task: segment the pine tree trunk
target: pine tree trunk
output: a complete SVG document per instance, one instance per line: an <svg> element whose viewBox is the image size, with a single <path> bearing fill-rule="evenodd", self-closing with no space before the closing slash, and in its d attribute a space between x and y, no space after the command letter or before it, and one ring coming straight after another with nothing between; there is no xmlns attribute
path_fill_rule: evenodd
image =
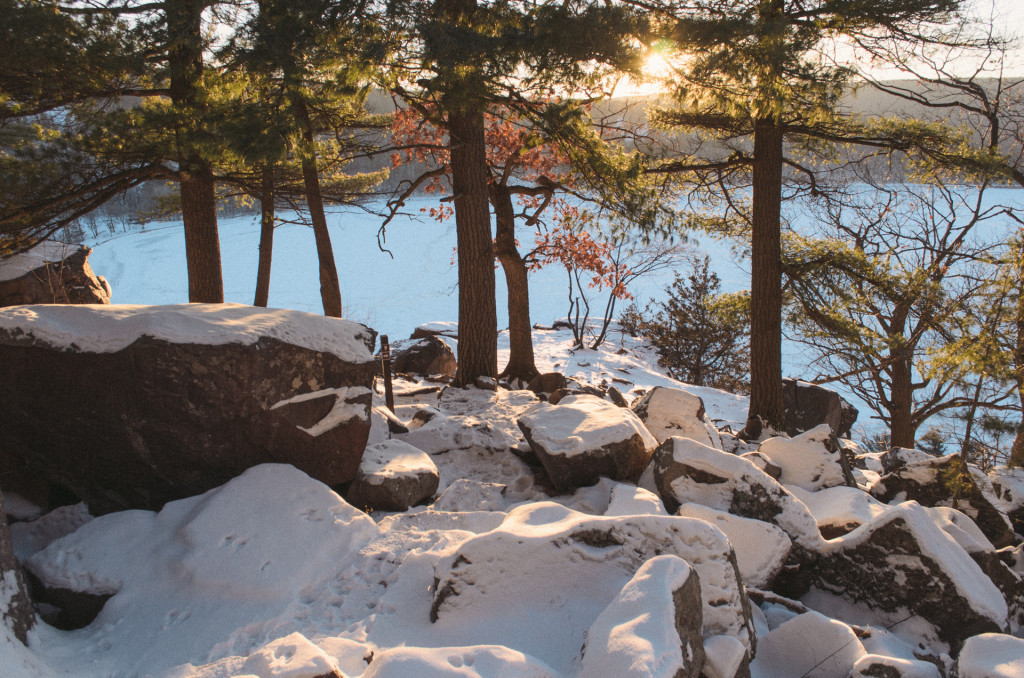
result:
<svg viewBox="0 0 1024 678"><path fill-rule="evenodd" d="M459 330L458 365L455 383L459 385L473 384L478 377L495 377L497 373L497 325L494 268L494 251L491 234L483 111L463 109L448 112L448 125L457 235L457 251L459 296Z"/></svg>
<svg viewBox="0 0 1024 678"><path fill-rule="evenodd" d="M339 278L324 211L315 152L315 139L307 107L300 97L296 96L292 99L296 117L303 139L304 146L301 164L307 204L313 226L318 258L321 295L325 316L342 318L342 308Z"/></svg>
<svg viewBox="0 0 1024 678"><path fill-rule="evenodd" d="M892 364L891 377L891 387L889 413L890 419L890 444L895 447L914 448L916 439L916 431L917 427L912 418L913 389L912 384L912 358L908 356L896 356Z"/></svg>
<svg viewBox="0 0 1024 678"><path fill-rule="evenodd" d="M22 578L20 565L15 557L6 516L2 491L0 491L0 623L6 625L21 642L27 644L27 633L34 624L34 612Z"/></svg>
<svg viewBox="0 0 1024 678"><path fill-rule="evenodd" d="M520 255L515 242L515 217L511 194L506 186L491 184L490 193L495 212L496 235L495 240L496 255L504 271L508 293L507 303L509 320L510 354L508 363L500 375L510 380L517 379L527 382L539 374L535 364L529 306L528 272L525 260Z"/></svg>
<svg viewBox="0 0 1024 678"><path fill-rule="evenodd" d="M1016 316L1016 341L1014 349L1014 367L1016 374L1016 383L1022 409L1024 413L1024 290L1020 289L1024 276L1024 228L1018 231L1017 249L1015 261L1016 280L1018 281ZM1024 423L1022 423L1015 437L1010 456L1009 465L1019 467L1024 467Z"/></svg>
<svg viewBox="0 0 1024 678"><path fill-rule="evenodd" d="M755 123L753 174L753 203L751 285L750 402L746 426L741 435L749 439L758 439L764 425L779 431L783 429L784 415L781 374L782 297L781 288L781 206L784 129L773 121L760 120Z"/></svg>
<svg viewBox="0 0 1024 678"><path fill-rule="evenodd" d="M275 204L273 166L268 164L262 170L260 199L261 205L261 230L259 246L259 255L254 306L267 307L269 295L275 221Z"/></svg>
<svg viewBox="0 0 1024 678"><path fill-rule="evenodd" d="M224 298L213 173L210 163L192 148L183 131L177 130L177 140L181 198L189 282L189 301L195 303L222 303ZM171 45L168 56L170 98L184 120L196 115L197 85L203 70L202 13L206 6L205 0L167 0L165 7L167 24Z"/></svg>

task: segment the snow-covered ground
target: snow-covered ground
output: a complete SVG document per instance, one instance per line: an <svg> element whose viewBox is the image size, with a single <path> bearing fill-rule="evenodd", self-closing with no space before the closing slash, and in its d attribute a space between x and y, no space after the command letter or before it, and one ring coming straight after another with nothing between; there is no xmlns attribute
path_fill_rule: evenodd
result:
<svg viewBox="0 0 1024 678"><path fill-rule="evenodd" d="M709 678L732 675L750 643L734 598L737 590L720 551L734 547L748 582L781 565L790 541L779 528L690 503L670 518L655 492L609 479L567 495L549 496L510 445L522 440L514 421L536 401L521 391L458 390L441 400L412 383L397 382L398 415L408 422L416 411L433 405L443 411L404 439L429 451L441 475L436 502L400 513L362 513L325 486L289 466L263 464L207 494L170 503L159 512L129 511L91 518L78 506L13 526L16 552L52 585L113 595L93 623L79 630L61 631L40 622L31 632L28 649L0 631L0 674L5 678L132 678L227 678L231 676L318 678L332 671L348 678L606 678L674 676L682 657L668 599L695 569L704 589L704 669ZM752 608L749 624L758 638L753 678L846 677L856 668L882 664L899 668L904 676L940 676L937 667L919 659L923 651L940 656L949 650L923 625L895 626L841 596L814 592L803 601L812 610L770 600ZM613 384L630 398L656 386L681 386L703 398L709 417L720 426L740 424L745 414L745 399L709 389L686 388L652 367L650 349L617 331L602 350L571 352L568 331L535 331L539 367L560 370L585 385ZM852 487L797 493L796 509L867 522L889 510L932 540L926 553L945 562L967 601L990 616L1006 615L1006 605L954 539L947 538L915 504L885 507ZM973 676L1020 676L1015 638L980 636L963 667ZM625 534L621 553L604 542L572 542L606 528ZM796 441L789 454L808 459L818 454L810 443ZM836 541L836 548L869 538L864 528ZM458 579L459 567L478 568ZM20 515L32 511L15 498ZM708 608L707 596L724 598ZM724 454L695 443L708 454Z"/></svg>

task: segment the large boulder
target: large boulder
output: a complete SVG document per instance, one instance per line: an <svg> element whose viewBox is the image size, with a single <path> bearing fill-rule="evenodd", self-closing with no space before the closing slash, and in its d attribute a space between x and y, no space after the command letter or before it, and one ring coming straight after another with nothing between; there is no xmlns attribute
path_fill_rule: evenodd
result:
<svg viewBox="0 0 1024 678"><path fill-rule="evenodd" d="M442 633L456 633L468 645L502 644L541 659L557 670L567 671L578 655L586 628L610 605L644 563L661 554L683 559L696 571L701 588L702 638L725 635L737 638L751 658L755 652L756 640L749 604L729 541L717 528L701 520L668 516L633 516L597 517L579 513L550 502L538 502L514 508L497 529L470 537L435 567L435 586L431 616ZM535 600L551 601L542 616L537 614ZM501 619L499 624L482 623L491 618Z"/></svg>
<svg viewBox="0 0 1024 678"><path fill-rule="evenodd" d="M914 502L905 502L886 511L850 533L829 542L827 552L822 553L815 566L802 572L810 586L847 600L867 606L894 622L913 614L930 623L941 640L949 644L954 654L966 638L979 633L1005 631L1008 624L1008 609L1002 593L962 548L938 528L925 509Z"/></svg>
<svg viewBox="0 0 1024 678"><path fill-rule="evenodd" d="M426 335L411 344L393 352L391 360L391 365L394 372L427 375L443 375L449 377L454 377L457 367L457 359L451 348L442 340L433 335Z"/></svg>
<svg viewBox="0 0 1024 678"><path fill-rule="evenodd" d="M345 497L350 504L365 510L404 511L433 495L439 486L439 475L437 467L426 453L400 440L390 440L368 446L364 452L357 475L350 485Z"/></svg>
<svg viewBox="0 0 1024 678"><path fill-rule="evenodd" d="M865 649L852 628L843 623L813 611L807 611L781 624L762 638L754 665L761 675L767 676L813 678L847 678L855 665L865 654Z"/></svg>
<svg viewBox="0 0 1024 678"><path fill-rule="evenodd" d="M999 508L999 503L986 477L980 472L965 463L959 455L948 456L911 461L887 474L871 487L871 494L881 501L888 502L898 498L902 500L912 500L929 507L940 506L955 508L969 516L997 549L1016 543L1012 527L1007 517Z"/></svg>
<svg viewBox="0 0 1024 678"><path fill-rule="evenodd" d="M681 389L656 386L633 404L632 409L660 444L670 437L675 436L691 439L722 450L722 442L717 430L705 412L703 400L699 397Z"/></svg>
<svg viewBox="0 0 1024 678"><path fill-rule="evenodd" d="M109 304L111 300L111 289L105 278L96 276L88 262L92 250L87 247L44 240L29 251L0 260L0 307L34 304Z"/></svg>
<svg viewBox="0 0 1024 678"><path fill-rule="evenodd" d="M783 403L785 415L784 426L787 433L792 436L812 429L823 424L828 424L833 433L840 437L849 437L852 427L856 422L859 412L835 392L824 387L792 379L783 379Z"/></svg>
<svg viewBox="0 0 1024 678"><path fill-rule="evenodd" d="M540 460L553 484L559 489L566 490L594 484L602 476L617 480L636 482L650 461L656 442L637 416L630 411L594 396L584 394L565 397L557 405L539 404L518 419L518 424L534 452Z"/></svg>
<svg viewBox="0 0 1024 678"><path fill-rule="evenodd" d="M591 626L587 634L579 678L695 678L701 675L704 658L701 589L698 575L686 562L674 555L657 556L643 564L634 576ZM634 642L636 637L643 639L642 643Z"/></svg>
<svg viewBox="0 0 1024 678"><path fill-rule="evenodd" d="M129 508L157 509L169 500L202 493L263 462L289 463L331 486L354 478L370 430L373 331L356 323L298 312L233 305L194 305L172 306L22 306L0 311L0 419L5 443L0 458L4 466L28 465L32 472L66 488L88 503L94 514Z"/></svg>

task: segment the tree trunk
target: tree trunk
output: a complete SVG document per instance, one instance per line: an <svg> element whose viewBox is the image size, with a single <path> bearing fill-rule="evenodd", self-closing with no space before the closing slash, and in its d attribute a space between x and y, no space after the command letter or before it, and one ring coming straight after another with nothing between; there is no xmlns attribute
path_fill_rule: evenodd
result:
<svg viewBox="0 0 1024 678"><path fill-rule="evenodd" d="M260 201L261 205L261 230L259 246L259 255L254 306L267 307L268 304L275 222L275 204L273 166L269 164L262 169Z"/></svg>
<svg viewBox="0 0 1024 678"><path fill-rule="evenodd" d="M539 374L535 364L529 306L528 275L526 263L519 253L515 241L515 217L511 194L506 186L491 184L490 194L495 213L496 234L495 243L496 254L504 271L508 293L507 303L509 320L510 354L508 363L500 375L510 380L517 379L527 382Z"/></svg>
<svg viewBox="0 0 1024 678"><path fill-rule="evenodd" d="M339 278L324 211L315 151L315 138L307 108L304 101L296 93L292 103L303 141L302 158L301 164L307 204L313 226L319 265L320 288L325 316L342 318L342 308Z"/></svg>
<svg viewBox="0 0 1024 678"><path fill-rule="evenodd" d="M15 557L6 516L2 491L0 491L0 622L12 630L14 636L27 645L27 633L34 623L34 612L22 578L20 565Z"/></svg>
<svg viewBox="0 0 1024 678"><path fill-rule="evenodd" d="M784 417L781 374L782 297L781 286L781 206L784 129L774 121L761 119L756 122L754 138L751 286L750 402L746 426L741 435L750 440L759 438L764 425L780 432L783 428Z"/></svg>
<svg viewBox="0 0 1024 678"><path fill-rule="evenodd" d="M890 417L890 444L896 447L911 448L915 447L917 425L913 422L912 411L913 400L912 369L912 357L896 355L892 363L891 376L891 389L889 413Z"/></svg>
<svg viewBox="0 0 1024 678"><path fill-rule="evenodd" d="M184 129L179 128L176 133L182 209L185 237L190 302L223 303L223 283L213 173L210 163L193 148ZM167 0L165 7L168 32L171 45L168 55L170 97L183 122L197 115L197 84L203 72L202 14L207 0Z"/></svg>
<svg viewBox="0 0 1024 678"><path fill-rule="evenodd" d="M456 223L459 296L459 330L458 365L455 383L459 385L473 384L478 377L495 377L497 373L497 327L494 268L494 251L491 234L483 112L477 108L448 111L448 125Z"/></svg>
<svg viewBox="0 0 1024 678"><path fill-rule="evenodd" d="M1024 279L1024 229L1018 230L1014 266L1018 283L1018 291L1016 313L1016 342L1014 348L1014 367L1016 375L1016 384L1023 414L1024 412L1024 290L1019 289ZM1024 467L1024 421L1017 431L1011 450L1009 466Z"/></svg>

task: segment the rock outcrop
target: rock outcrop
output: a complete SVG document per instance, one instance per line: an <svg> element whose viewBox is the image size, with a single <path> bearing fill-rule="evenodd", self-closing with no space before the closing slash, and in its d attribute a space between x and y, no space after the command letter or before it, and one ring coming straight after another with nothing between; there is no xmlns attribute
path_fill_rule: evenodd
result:
<svg viewBox="0 0 1024 678"><path fill-rule="evenodd" d="M7 520L2 491L0 491L0 623L7 627L21 643L27 643L27 633L34 624L34 614L31 603L28 597L19 562L16 558L12 544Z"/></svg>
<svg viewBox="0 0 1024 678"><path fill-rule="evenodd" d="M0 261L0 307L33 304L111 304L111 289L104 277L96 276L87 260L92 250L84 246L45 241L27 252Z"/></svg>
<svg viewBox="0 0 1024 678"><path fill-rule="evenodd" d="M326 484L335 485L353 479L369 434L374 332L355 323L298 312L229 305L189 305L185 306L23 306L0 311L0 414L5 442L0 463L27 467L86 501L94 514L129 508L157 509L167 501L202 493L263 462L290 463Z"/></svg>

